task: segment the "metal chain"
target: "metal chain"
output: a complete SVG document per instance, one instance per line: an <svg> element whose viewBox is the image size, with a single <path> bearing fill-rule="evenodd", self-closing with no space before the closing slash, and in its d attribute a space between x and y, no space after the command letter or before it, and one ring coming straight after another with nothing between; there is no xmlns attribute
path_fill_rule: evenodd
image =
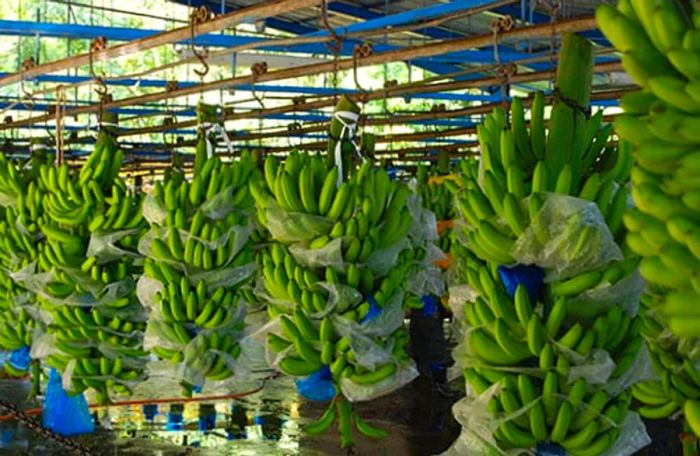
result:
<svg viewBox="0 0 700 456"><path fill-rule="evenodd" d="M18 421L22 423L29 429L47 439L57 443L67 450L75 453L80 456L90 456L94 454L87 448L71 439L62 436L54 432L43 426L37 421L18 409L15 405L0 398L0 407L3 408Z"/></svg>

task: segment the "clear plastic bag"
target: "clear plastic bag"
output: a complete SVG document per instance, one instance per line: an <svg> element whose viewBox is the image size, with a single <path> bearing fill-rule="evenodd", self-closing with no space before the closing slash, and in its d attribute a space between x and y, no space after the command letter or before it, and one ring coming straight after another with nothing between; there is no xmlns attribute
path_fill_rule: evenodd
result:
<svg viewBox="0 0 700 456"><path fill-rule="evenodd" d="M441 296L445 294L446 288L445 281L441 270L438 268L429 264L423 264L422 267L418 267L415 271L406 281L406 291L417 296L430 295L437 296Z"/></svg>
<svg viewBox="0 0 700 456"><path fill-rule="evenodd" d="M360 385L353 382L348 378L343 378L340 384L341 390L344 396L351 402L356 402L367 401L381 397L399 389L413 381L419 374L414 362L411 360L398 366L396 372L390 376L372 385Z"/></svg>
<svg viewBox="0 0 700 456"><path fill-rule="evenodd" d="M646 285L644 280L637 269L631 274L621 279L613 284L605 283L591 289L586 290L585 292L573 297L569 301L569 306L576 307L590 308L594 305L601 313L608 310L613 306L618 306L632 318L638 313L640 298L645 289Z"/></svg>
<svg viewBox="0 0 700 456"><path fill-rule="evenodd" d="M98 265L118 260L123 257L142 258L138 252L117 247L117 242L128 236L137 234L140 230L134 229L129 230L124 230L110 233L100 234L92 234L89 241L87 251L85 257L96 257Z"/></svg>
<svg viewBox="0 0 700 456"><path fill-rule="evenodd" d="M386 249L374 250L363 266L369 268L377 278L386 275L397 263L399 255L403 250L411 248L411 244L407 238L404 238Z"/></svg>
<svg viewBox="0 0 700 456"><path fill-rule="evenodd" d="M321 216L295 212L288 212L279 207L274 201L270 201L268 205L263 209L267 223L267 228L273 239L285 243L306 242L325 234L329 232L334 224L331 219Z"/></svg>
<svg viewBox="0 0 700 456"><path fill-rule="evenodd" d="M226 217L231 212L235 210L240 210L240 208L234 207L233 203L235 191L239 189L232 186L229 186L206 201L199 208L206 217L212 220L220 220Z"/></svg>
<svg viewBox="0 0 700 456"><path fill-rule="evenodd" d="M135 288L135 283L133 277L128 277L121 281L115 282L105 285L97 283L74 271L70 272L66 271L73 280L87 291L86 293L80 293L74 292L65 298L61 299L53 296L47 291L47 286L55 280L52 273L28 273L23 275L22 281L26 289L34 293L43 300L54 305L58 305L86 307L109 307L110 303L129 296ZM113 310L119 315L118 308Z"/></svg>
<svg viewBox="0 0 700 456"><path fill-rule="evenodd" d="M201 388L207 380L205 376L219 356L233 374L229 379L213 382L217 384L225 383L232 378L240 379L248 376L250 372L248 366L243 357L234 357L229 353L209 348L208 338L215 332L222 338L231 336L239 346L244 334L242 329L245 318L245 306L238 306L227 308L231 318L227 318L222 325L215 328L194 332L200 329L189 325L184 325L193 338L186 344L167 336L168 332L163 327L169 323L162 321L162 317L157 309L151 314L144 338L144 349L149 350L155 347L161 347L167 349L180 351L184 354L182 362L175 364L156 363L148 366L149 376L175 378Z"/></svg>
<svg viewBox="0 0 700 456"><path fill-rule="evenodd" d="M289 247L289 250L299 265L306 267L330 267L338 271L345 271L345 266L342 248L343 238L338 238L331 241L323 247L318 249L310 249L301 244L294 244Z"/></svg>
<svg viewBox="0 0 700 456"><path fill-rule="evenodd" d="M153 194L149 193L144 198L142 209L143 216L150 226L159 225L163 225L167 217L167 211L157 200Z"/></svg>
<svg viewBox="0 0 700 456"><path fill-rule="evenodd" d="M547 270L545 281L563 280L592 270L602 268L612 261L624 259L620 250L615 242L597 205L593 202L566 195L547 193L542 207L523 234L517 240L512 254L518 264L537 265Z"/></svg>

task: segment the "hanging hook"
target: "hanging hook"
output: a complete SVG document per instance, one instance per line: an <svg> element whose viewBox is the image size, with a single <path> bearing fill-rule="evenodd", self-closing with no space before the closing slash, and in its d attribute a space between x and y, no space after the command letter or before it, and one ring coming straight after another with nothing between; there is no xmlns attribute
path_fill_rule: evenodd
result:
<svg viewBox="0 0 700 456"><path fill-rule="evenodd" d="M251 91L253 97L260 105L262 110L266 109L262 98L257 93L255 89L255 84L259 77L265 74L268 70L268 66L266 62L255 62L251 67L252 90Z"/></svg>
<svg viewBox="0 0 700 456"><path fill-rule="evenodd" d="M104 50L107 46L107 39L104 37L97 37L92 40L89 50L89 69L91 77L99 83L100 87L96 87L95 91L100 97L102 99L106 98L108 94L108 88L104 80L104 74L100 75L97 75L94 70L94 53Z"/></svg>
<svg viewBox="0 0 700 456"><path fill-rule="evenodd" d="M196 58L198 59L203 66L203 70L195 69L194 72L202 79L209 73L209 65L206 60L208 56L208 52L206 49L203 51L198 51L195 45L195 27L208 21L212 18L213 14L206 5L202 5L192 11L190 18L190 30L191 34L190 39L190 44L191 50Z"/></svg>

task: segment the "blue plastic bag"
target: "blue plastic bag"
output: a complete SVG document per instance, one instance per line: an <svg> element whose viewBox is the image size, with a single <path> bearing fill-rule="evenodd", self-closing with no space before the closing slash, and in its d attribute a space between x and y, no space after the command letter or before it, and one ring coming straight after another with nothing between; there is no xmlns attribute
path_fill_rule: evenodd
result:
<svg viewBox="0 0 700 456"><path fill-rule="evenodd" d="M147 421L154 421L155 418L158 414L158 405L156 404L143 404L142 409L144 416Z"/></svg>
<svg viewBox="0 0 700 456"><path fill-rule="evenodd" d="M508 294L513 299L517 286L521 284L526 287L531 302L536 302L542 290L544 277L544 272L540 267L534 266L517 265L513 267L498 266L498 275Z"/></svg>
<svg viewBox="0 0 700 456"><path fill-rule="evenodd" d="M370 305L370 307L366 315L361 319L360 319L359 323L364 323L372 321L380 315L382 311L380 307L377 305L376 301L373 296L369 296L367 299Z"/></svg>
<svg viewBox="0 0 700 456"><path fill-rule="evenodd" d="M336 395L336 390L332 378L332 374L328 366L324 365L317 371L306 377L295 380L296 387L299 394L310 400L319 401L325 401L333 399Z"/></svg>
<svg viewBox="0 0 700 456"><path fill-rule="evenodd" d="M83 393L73 396L69 396L63 388L61 375L54 369L51 369L45 396L43 414L42 420L43 426L62 436L70 436L94 432L95 425L89 410L87 402Z"/></svg>
<svg viewBox="0 0 700 456"><path fill-rule="evenodd" d="M11 366L16 369L22 371L26 371L29 369L31 361L30 352L30 346L25 346L11 352L8 361Z"/></svg>
<svg viewBox="0 0 700 456"><path fill-rule="evenodd" d="M183 404L172 404L167 414L166 430L171 431L179 431L184 430L184 418L183 414L184 408Z"/></svg>
<svg viewBox="0 0 700 456"><path fill-rule="evenodd" d="M431 317L435 316L435 315L438 310L438 304L437 300L434 296L430 295L426 295L421 298L424 305L423 310L423 314L427 317Z"/></svg>

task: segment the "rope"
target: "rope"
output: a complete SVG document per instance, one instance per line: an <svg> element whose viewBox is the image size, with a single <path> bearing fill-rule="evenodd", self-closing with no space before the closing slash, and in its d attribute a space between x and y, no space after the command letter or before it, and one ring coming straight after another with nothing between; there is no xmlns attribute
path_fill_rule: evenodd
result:
<svg viewBox="0 0 700 456"><path fill-rule="evenodd" d="M357 156L364 162L367 161L360 151L360 146L356 140L358 121L360 117L360 114L349 111L338 111L334 112L334 118L335 118L343 125L337 139L335 138L336 142L334 152L334 159L339 172L338 173L337 185L338 187L342 184L343 178L342 144L342 139L344 138L344 134L347 134L347 138L353 145Z"/></svg>
<svg viewBox="0 0 700 456"><path fill-rule="evenodd" d="M63 128L63 104L65 100L65 94L62 86L59 85L56 89L56 98L55 121L56 133L55 137L56 147L56 156L55 160L57 165L62 165L64 157L63 145L64 147Z"/></svg>
<svg viewBox="0 0 700 456"><path fill-rule="evenodd" d="M364 103L366 100L369 92L363 88L359 82L357 70L358 70L358 61L363 58L369 57L373 54L373 50L371 44L367 43L363 43L361 44L356 44L353 49L352 55L353 61L353 76L354 82L356 87L360 93L360 97L359 100Z"/></svg>
<svg viewBox="0 0 700 456"><path fill-rule="evenodd" d="M224 142L228 150L229 154L233 155L233 146L227 133L220 123L214 123L204 122L198 127L202 130L205 137L207 148L207 158L211 158L214 154L214 147L208 139L210 133L218 133L220 137Z"/></svg>
<svg viewBox="0 0 700 456"><path fill-rule="evenodd" d="M499 77L500 87L502 102L507 103L508 95L508 85L511 77L517 73L517 66L511 62L505 66L501 61L498 46L499 46L501 33L509 31L514 27L515 23L513 19L509 14L496 19L491 23L491 27L493 35L493 47L494 57L497 67L497 73Z"/></svg>

